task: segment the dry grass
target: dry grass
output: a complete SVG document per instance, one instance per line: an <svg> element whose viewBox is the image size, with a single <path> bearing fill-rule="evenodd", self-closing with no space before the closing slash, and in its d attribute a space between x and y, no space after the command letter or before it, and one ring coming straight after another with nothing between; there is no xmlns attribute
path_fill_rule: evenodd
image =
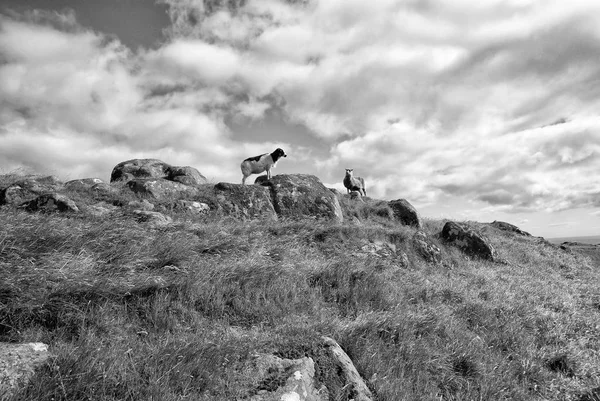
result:
<svg viewBox="0 0 600 401"><path fill-rule="evenodd" d="M600 286L600 268L581 255L566 252L532 238L518 237L482 224L471 223L490 238L507 265L467 259L457 249L440 244L445 257L440 265L427 264L412 249L411 240L414 230L389 220L385 206L375 201L355 204L342 200L346 216L354 216L356 221L342 224L309 221L241 222L226 218L196 217L171 211L175 224L157 230L136 222L126 208L106 217L30 214L4 207L0 213L0 341L41 341L49 344L54 357L13 400L187 400L231 400L249 398L263 386L252 373L253 354L267 351L283 357L311 356L318 362L317 379L329 387L332 400L346 400L351 397L320 344L321 334L335 338L346 350L378 400L593 400L600 386ZM440 231L443 222L427 220L425 229L432 238ZM131 196L121 192L101 201L126 204ZM79 192L77 202L88 206L100 200ZM400 253L408 255L409 267L401 263Z"/></svg>

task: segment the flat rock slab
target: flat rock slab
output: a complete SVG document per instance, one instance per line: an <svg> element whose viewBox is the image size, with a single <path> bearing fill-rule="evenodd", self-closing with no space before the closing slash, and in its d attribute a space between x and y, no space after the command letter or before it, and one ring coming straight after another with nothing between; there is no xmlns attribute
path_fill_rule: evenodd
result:
<svg viewBox="0 0 600 401"><path fill-rule="evenodd" d="M21 385L27 382L34 373L35 369L45 363L49 357L48 346L42 343L28 343L24 344L0 343L0 399L4 399L10 397L17 389Z"/></svg>

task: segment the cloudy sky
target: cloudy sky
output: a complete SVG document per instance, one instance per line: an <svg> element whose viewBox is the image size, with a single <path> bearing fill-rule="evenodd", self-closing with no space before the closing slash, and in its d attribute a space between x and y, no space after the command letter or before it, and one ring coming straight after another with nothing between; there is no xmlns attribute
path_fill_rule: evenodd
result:
<svg viewBox="0 0 600 401"><path fill-rule="evenodd" d="M54 174L64 180L93 176L107 180L115 163L134 158L157 158L174 165L193 165L212 181L241 182L240 161L282 147L289 155L276 168L275 173L314 173L327 185L341 189L345 167L366 179L368 195L382 199L407 198L425 217L483 221L506 220L536 235L551 237L600 234L600 2L593 0L377 0L101 0L2 0L0 7L0 174L16 170Z"/></svg>

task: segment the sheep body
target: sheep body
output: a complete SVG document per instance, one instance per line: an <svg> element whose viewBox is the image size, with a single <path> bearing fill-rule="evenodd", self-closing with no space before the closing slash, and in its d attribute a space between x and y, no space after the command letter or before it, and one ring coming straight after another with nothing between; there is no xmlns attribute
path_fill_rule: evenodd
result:
<svg viewBox="0 0 600 401"><path fill-rule="evenodd" d="M242 184L245 184L246 178L252 174L259 174L266 171L268 180L271 178L271 174L270 170L275 167L278 160L282 157L288 157L282 149L278 148L272 153L267 153L245 159L240 165L243 176L242 180Z"/></svg>
<svg viewBox="0 0 600 401"><path fill-rule="evenodd" d="M349 193L352 191L358 191L362 195L366 196L366 192L364 179L360 177L353 177L353 169L346 169L346 174L343 181L344 186L346 187Z"/></svg>

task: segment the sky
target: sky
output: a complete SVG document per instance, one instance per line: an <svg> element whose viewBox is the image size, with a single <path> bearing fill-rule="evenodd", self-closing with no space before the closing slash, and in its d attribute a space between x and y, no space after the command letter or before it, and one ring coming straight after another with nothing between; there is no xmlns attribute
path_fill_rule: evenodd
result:
<svg viewBox="0 0 600 401"><path fill-rule="evenodd" d="M96 176L107 181L115 164L133 158L156 158L173 165L192 165L212 182L241 182L240 161L282 147L289 156L279 162L273 174L315 174L328 186L344 191L342 181L346 167L365 179L369 197L388 200L406 198L425 218L484 221L505 220L533 234L549 238L600 234L600 3L594 0L381 0L157 0L1 0L0 5L0 173L23 172L55 175L64 180Z"/></svg>

